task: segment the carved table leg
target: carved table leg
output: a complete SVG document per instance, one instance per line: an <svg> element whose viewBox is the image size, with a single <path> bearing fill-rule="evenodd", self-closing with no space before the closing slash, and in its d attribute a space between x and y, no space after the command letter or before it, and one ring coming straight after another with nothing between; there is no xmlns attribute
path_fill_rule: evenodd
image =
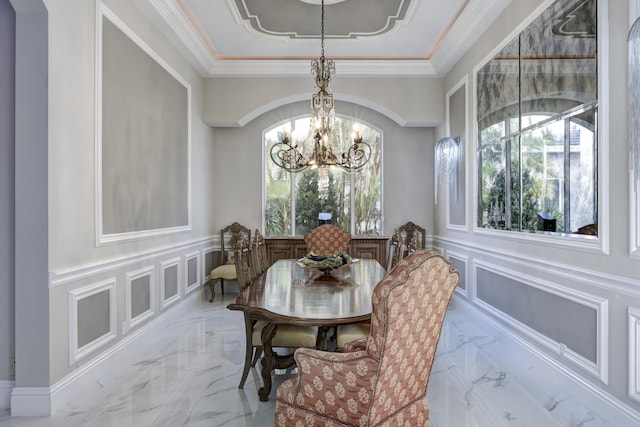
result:
<svg viewBox="0 0 640 427"><path fill-rule="evenodd" d="M274 352L271 343L277 329L277 324L273 323L267 323L267 325L263 328L261 336L264 355L261 361L262 368L261 373L263 381L263 387L259 389L258 393L259 395L260 401L268 401L272 385L271 375L277 364L277 356Z"/></svg>
<svg viewBox="0 0 640 427"><path fill-rule="evenodd" d="M288 355L279 355L273 351L272 342L277 330L277 324L271 323L267 323L267 325L263 328L261 336L263 351L264 355L261 361L262 369L261 373L263 381L263 387L259 389L258 393L261 401L268 401L272 386L272 371L275 369L286 369L294 365L295 362L293 353Z"/></svg>

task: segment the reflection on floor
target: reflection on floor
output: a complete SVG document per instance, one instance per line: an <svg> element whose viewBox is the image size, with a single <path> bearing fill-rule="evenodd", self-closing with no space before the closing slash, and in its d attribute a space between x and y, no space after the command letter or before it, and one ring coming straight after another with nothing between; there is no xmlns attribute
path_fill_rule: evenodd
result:
<svg viewBox="0 0 640 427"><path fill-rule="evenodd" d="M89 426L97 427L122 426L273 426L275 388L288 374L276 376L271 401L260 402L256 393L261 381L258 369L252 371L243 390L237 388L244 360L244 328L241 314L225 308L236 296L228 293L223 296L218 295L213 303L204 302L196 309L176 320L165 319L142 338L101 367L100 373L81 379L87 383L82 391L52 416L39 418L9 417L6 412L0 414L0 427ZM528 380L538 368L530 365L525 372L517 366L502 342L479 327L479 322L471 320L455 301L447 315L428 389L431 427L492 426L622 426L617 420L603 420L597 412L597 406L557 387L555 394L546 394Z"/></svg>

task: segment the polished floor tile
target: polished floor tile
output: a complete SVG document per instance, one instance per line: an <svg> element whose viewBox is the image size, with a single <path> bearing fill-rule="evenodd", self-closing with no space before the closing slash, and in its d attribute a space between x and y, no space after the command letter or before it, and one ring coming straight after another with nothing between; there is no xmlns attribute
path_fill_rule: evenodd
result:
<svg viewBox="0 0 640 427"><path fill-rule="evenodd" d="M145 336L110 360L96 373L83 379L82 390L51 417L9 417L7 413L0 413L0 427L60 427L231 426L272 426L273 422L275 387L290 374L276 375L270 402L260 402L257 395L261 380L257 369L252 371L243 390L237 388L244 361L244 327L241 314L224 308L236 296L228 293L211 303L203 302L198 308L176 320L166 319ZM614 422L602 419L588 402L575 397L558 387L552 392L544 391L531 382L528 372L536 367L514 363L503 343L482 329L480 323L471 320L455 303L449 308L428 388L431 427L476 427L513 426L517 427L578 426L620 426Z"/></svg>

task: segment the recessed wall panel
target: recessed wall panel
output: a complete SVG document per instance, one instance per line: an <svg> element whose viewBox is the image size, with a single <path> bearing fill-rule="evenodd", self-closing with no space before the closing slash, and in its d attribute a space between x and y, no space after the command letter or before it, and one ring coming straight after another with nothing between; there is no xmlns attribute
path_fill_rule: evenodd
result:
<svg viewBox="0 0 640 427"><path fill-rule="evenodd" d="M215 262L214 251L212 250L205 250L204 253L203 270L204 268L203 274L204 272L203 276L206 278L214 267L215 266Z"/></svg>
<svg viewBox="0 0 640 427"><path fill-rule="evenodd" d="M152 235L187 229L190 225L190 192L189 169L190 142L189 117L190 89L168 65L135 36L118 18L102 6L104 14L101 19L100 48L98 83L100 87L98 103L100 135L97 139L98 237L101 242L132 239L142 235Z"/></svg>
<svg viewBox="0 0 640 427"><path fill-rule="evenodd" d="M196 253L188 254L185 256L186 262L186 271L185 275L186 281L186 290L189 291L196 288L200 285L199 266L200 266L199 259L200 255L197 251Z"/></svg>
<svg viewBox="0 0 640 427"><path fill-rule="evenodd" d="M138 278L131 281L131 317L134 319L144 313L151 309L151 298L150 275L146 275Z"/></svg>
<svg viewBox="0 0 640 427"><path fill-rule="evenodd" d="M78 348L81 348L90 343L102 337L110 332L110 297L110 290L104 290L104 291L88 296L77 301L77 330Z"/></svg>
<svg viewBox="0 0 640 427"><path fill-rule="evenodd" d="M457 287L460 289L466 290L466 264L463 260L457 259L453 257L449 257L452 265L460 274L460 280Z"/></svg>
<svg viewBox="0 0 640 427"><path fill-rule="evenodd" d="M595 309L571 300L537 288L513 279L482 268L477 268L477 298L543 335L559 343L563 343L570 349L593 363L597 363L598 349L597 345L598 329L598 315Z"/></svg>
<svg viewBox="0 0 640 427"><path fill-rule="evenodd" d="M448 200L449 204L448 209L449 215L448 219L450 225L466 226L466 168L465 153L467 144L466 137L466 85L462 85L448 98L449 110L449 136L457 140L459 145L459 156L457 162L457 167L453 172L456 176L449 179L448 192Z"/></svg>
<svg viewBox="0 0 640 427"><path fill-rule="evenodd" d="M164 284L163 282L164 290L164 299L166 300L174 296L178 293L178 265L174 265L167 267L164 271Z"/></svg>

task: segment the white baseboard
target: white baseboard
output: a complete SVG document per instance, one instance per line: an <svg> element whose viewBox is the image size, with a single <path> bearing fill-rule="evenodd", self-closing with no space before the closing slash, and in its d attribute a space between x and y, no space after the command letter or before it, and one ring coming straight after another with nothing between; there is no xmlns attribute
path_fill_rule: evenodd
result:
<svg viewBox="0 0 640 427"><path fill-rule="evenodd" d="M11 416L47 416L51 414L51 410L50 387L16 387L12 389L11 398Z"/></svg>
<svg viewBox="0 0 640 427"><path fill-rule="evenodd" d="M10 409L11 401L11 392L15 385L14 381L9 381L3 380L5 381L0 381L0 410L6 410Z"/></svg>
<svg viewBox="0 0 640 427"><path fill-rule="evenodd" d="M548 392L550 379L554 379L555 384L561 381L569 396L582 396L593 408L594 412L610 420L615 421L614 425L625 426L640 425L640 412L634 408L626 404L590 382L588 378L580 375L557 362L522 337L482 311L482 310L466 301L463 296L455 295L453 302L478 321L494 336L502 338L509 349L513 354L512 360L526 360L528 364L535 364L548 373L534 377L529 376L528 380L542 390ZM528 366L523 366L522 372L527 372Z"/></svg>

